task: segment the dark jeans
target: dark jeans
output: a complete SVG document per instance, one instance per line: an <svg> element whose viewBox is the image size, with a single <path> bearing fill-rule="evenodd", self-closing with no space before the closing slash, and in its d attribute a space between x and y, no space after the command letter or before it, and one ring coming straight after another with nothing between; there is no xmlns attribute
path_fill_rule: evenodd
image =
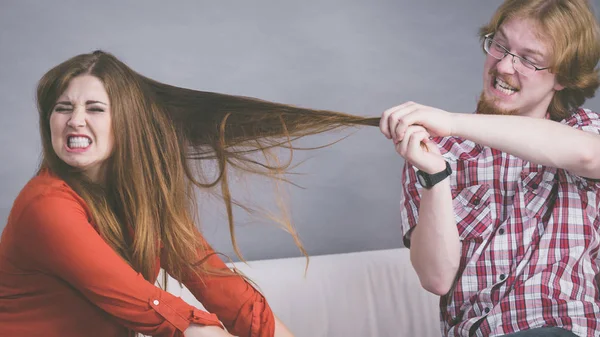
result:
<svg viewBox="0 0 600 337"><path fill-rule="evenodd" d="M536 328L528 330L521 331L514 333L504 335L504 337L578 337L570 331L561 328L553 327L543 327L541 328Z"/></svg>

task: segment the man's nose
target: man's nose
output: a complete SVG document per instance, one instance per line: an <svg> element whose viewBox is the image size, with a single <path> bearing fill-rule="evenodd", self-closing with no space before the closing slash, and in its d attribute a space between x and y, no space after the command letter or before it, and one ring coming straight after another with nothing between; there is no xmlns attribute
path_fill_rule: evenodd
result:
<svg viewBox="0 0 600 337"><path fill-rule="evenodd" d="M496 69L497 67L499 73L508 74L514 74L515 70L514 69L514 64L515 60L513 55L509 54L508 54L500 60L498 62L496 66Z"/></svg>

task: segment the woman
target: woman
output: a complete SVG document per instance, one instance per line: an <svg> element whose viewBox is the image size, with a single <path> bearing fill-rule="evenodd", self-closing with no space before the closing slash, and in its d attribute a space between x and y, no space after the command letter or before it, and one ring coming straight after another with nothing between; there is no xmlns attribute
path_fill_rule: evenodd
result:
<svg viewBox="0 0 600 337"><path fill-rule="evenodd" d="M276 147L291 148L290 141L299 137L353 124L377 125L377 121L337 113L304 109L247 98L191 90L166 85L141 76L110 54L98 51L71 58L50 70L39 82L37 96L43 153L40 171L24 188L15 201L0 243L0 336L129 336L138 333L155 336L273 336L292 336L273 314L264 297L243 277L227 268L196 229L194 187L210 188L219 184L228 212L232 240L237 252L233 230L232 207L227 178L227 166L280 179L287 166L270 166L260 162L252 155ZM201 311L154 285L161 267L187 287L209 312ZM212 182L202 175L197 161L216 161L219 174Z"/></svg>

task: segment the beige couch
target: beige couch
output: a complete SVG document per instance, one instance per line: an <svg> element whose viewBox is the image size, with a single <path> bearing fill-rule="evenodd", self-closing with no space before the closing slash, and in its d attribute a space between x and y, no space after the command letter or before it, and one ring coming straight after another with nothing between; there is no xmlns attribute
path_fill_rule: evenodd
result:
<svg viewBox="0 0 600 337"><path fill-rule="evenodd" d="M438 297L422 289L410 262L408 248L397 249L317 256L311 257L306 277L305 274L305 258L292 258L252 261L247 265L237 262L235 266L257 283L276 314L290 329L298 337L345 337L362 336L385 337L440 337L438 314ZM181 297L189 303L202 307L189 291L172 280L169 283L169 291Z"/></svg>

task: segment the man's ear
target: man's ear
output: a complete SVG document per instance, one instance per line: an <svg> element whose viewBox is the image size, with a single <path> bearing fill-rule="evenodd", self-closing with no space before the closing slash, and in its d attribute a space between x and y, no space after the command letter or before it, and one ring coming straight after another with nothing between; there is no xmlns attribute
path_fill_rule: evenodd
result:
<svg viewBox="0 0 600 337"><path fill-rule="evenodd" d="M560 91L564 89L564 86L559 83L557 79L555 79L555 84L553 88L556 91Z"/></svg>

